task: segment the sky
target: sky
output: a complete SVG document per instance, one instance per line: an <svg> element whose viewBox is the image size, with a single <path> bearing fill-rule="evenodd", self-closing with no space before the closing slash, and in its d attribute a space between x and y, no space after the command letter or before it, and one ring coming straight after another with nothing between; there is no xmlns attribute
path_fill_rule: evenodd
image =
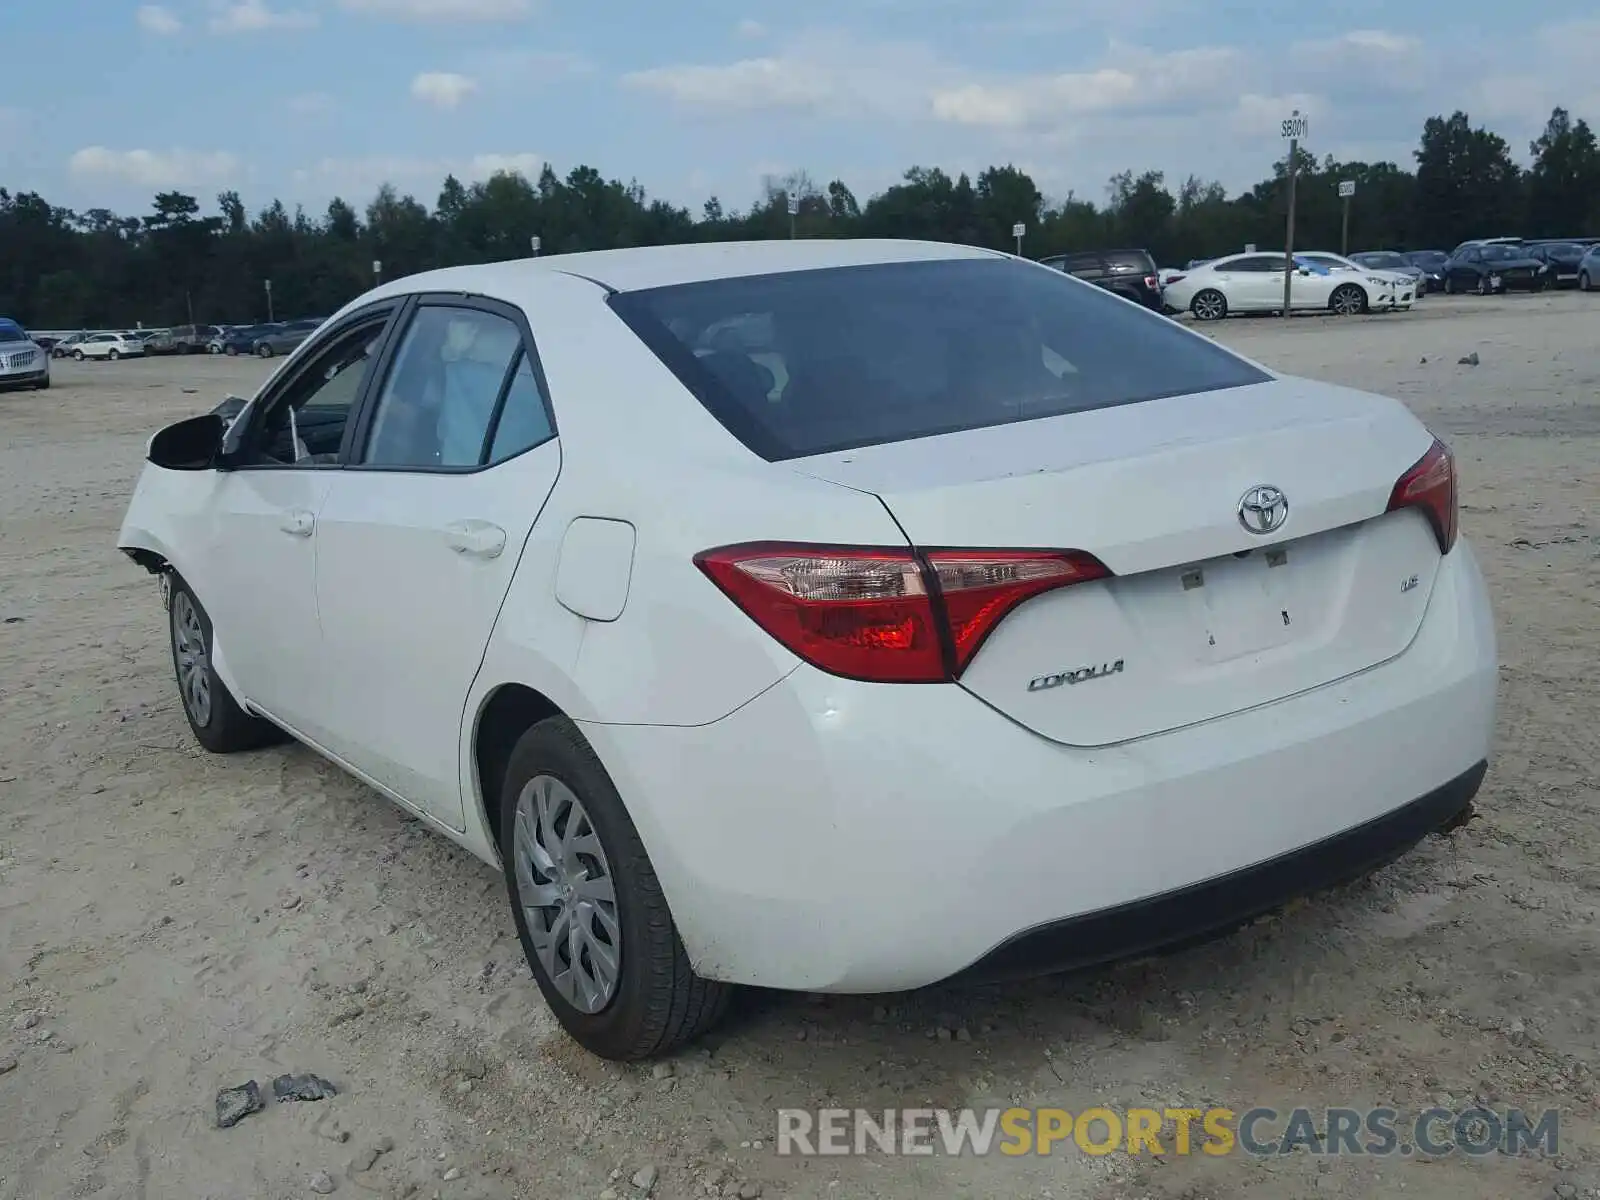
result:
<svg viewBox="0 0 1600 1200"><path fill-rule="evenodd" d="M432 205L447 171L470 181L507 168L534 175L546 160L562 175L581 162L697 211L712 193L729 209L749 207L766 178L802 169L820 184L841 177L863 201L918 164L955 172L1010 162L1030 172L1048 197L1105 200L1107 178L1123 169L1164 171L1172 188L1192 173L1239 191L1264 177L1283 152L1279 123L1296 108L1310 118L1309 152L1410 164L1424 118L1459 108L1506 137L1520 161L1556 103L1600 126L1600 21L1592 1L1356 0L1313 6L1273 0L871 0L700 0L691 6L564 0L61 0L2 5L0 39L12 50L0 79L0 188L39 191L55 204L144 214L156 190L186 190L212 212L218 191L236 189L253 212L275 197L317 213L337 194L362 207L384 180Z"/></svg>

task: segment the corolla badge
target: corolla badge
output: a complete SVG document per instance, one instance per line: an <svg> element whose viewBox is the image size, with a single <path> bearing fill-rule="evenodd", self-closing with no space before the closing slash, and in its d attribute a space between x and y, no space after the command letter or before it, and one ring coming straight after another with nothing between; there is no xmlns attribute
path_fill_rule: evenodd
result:
<svg viewBox="0 0 1600 1200"><path fill-rule="evenodd" d="M1274 532L1283 527L1287 519L1289 510L1287 498L1281 489L1271 485L1261 484L1253 487L1244 493L1237 506L1237 516L1244 529L1253 534L1264 535Z"/></svg>

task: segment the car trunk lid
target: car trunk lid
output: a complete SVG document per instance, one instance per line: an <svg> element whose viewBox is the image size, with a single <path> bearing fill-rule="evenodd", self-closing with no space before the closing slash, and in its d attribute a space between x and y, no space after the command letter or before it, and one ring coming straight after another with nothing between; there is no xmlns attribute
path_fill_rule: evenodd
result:
<svg viewBox="0 0 1600 1200"><path fill-rule="evenodd" d="M1302 380L1280 379L1268 383L826 454L790 463L796 470L877 495L919 548L1059 548L1085 551L1099 558L1114 576L1035 596L1004 617L959 679L971 693L1044 737L1080 747L1114 744L1237 712L1348 676L1402 653L1419 628L1441 556L1431 528L1420 512L1385 513L1394 484L1429 448L1432 436L1399 405L1382 398ZM1280 489L1288 505L1282 526L1261 534L1247 529L1239 507L1262 486Z"/></svg>

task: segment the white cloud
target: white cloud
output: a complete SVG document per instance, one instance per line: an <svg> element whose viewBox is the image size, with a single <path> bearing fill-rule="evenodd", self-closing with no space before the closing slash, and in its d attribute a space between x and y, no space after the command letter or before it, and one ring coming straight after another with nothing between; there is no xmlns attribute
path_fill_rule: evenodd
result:
<svg viewBox="0 0 1600 1200"><path fill-rule="evenodd" d="M927 47L912 43L866 43L857 37L832 31L801 36L783 53L744 59L724 65L677 64L628 73L622 80L626 87L659 95L683 107L724 115L772 110L790 110L809 115L858 120L871 116L910 119L928 116L930 90L946 79L954 83L960 76L938 60Z"/></svg>
<svg viewBox="0 0 1600 1200"><path fill-rule="evenodd" d="M450 23L510 21L523 19L532 13L532 0L341 0L341 5L348 11L379 17L420 22L446 22Z"/></svg>
<svg viewBox="0 0 1600 1200"><path fill-rule="evenodd" d="M117 179L147 187L166 187L235 182L240 174L241 164L236 156L227 152L194 152L177 149L165 152L142 149L116 150L101 146L89 146L72 153L68 163L69 169L76 176Z"/></svg>
<svg viewBox="0 0 1600 1200"><path fill-rule="evenodd" d="M760 21L750 18L745 18L738 22L735 32L739 37L749 39L758 39L766 35L768 29Z"/></svg>
<svg viewBox="0 0 1600 1200"><path fill-rule="evenodd" d="M311 28L319 23L315 13L303 10L277 10L269 7L264 0L241 0L237 3L219 5L207 26L213 33L227 35L252 33L277 30L294 30Z"/></svg>
<svg viewBox="0 0 1600 1200"><path fill-rule="evenodd" d="M447 174L467 182L482 181L499 172L515 172L534 180L545 164L543 156L530 152L488 152L460 158L395 156L326 157L293 173L299 193L320 199L339 194L352 203L363 204L386 182L402 191L413 190L420 200L431 205Z"/></svg>
<svg viewBox="0 0 1600 1200"><path fill-rule="evenodd" d="M457 108L463 100L478 90L478 82L468 76L449 72L424 72L415 76L410 85L411 96L419 101L443 109Z"/></svg>
<svg viewBox="0 0 1600 1200"><path fill-rule="evenodd" d="M141 6L137 11L136 18L139 27L145 31L160 36L174 36L183 30L183 22L169 9L160 5L149 4Z"/></svg>

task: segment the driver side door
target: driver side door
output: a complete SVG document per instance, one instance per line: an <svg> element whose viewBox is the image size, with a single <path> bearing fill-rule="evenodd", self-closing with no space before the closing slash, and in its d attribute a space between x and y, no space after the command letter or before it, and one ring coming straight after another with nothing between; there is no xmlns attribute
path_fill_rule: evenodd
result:
<svg viewBox="0 0 1600 1200"><path fill-rule="evenodd" d="M200 597L212 617L216 650L241 699L298 734L321 744L327 736L328 714L319 700L323 686L323 638L316 605L315 574L318 514L345 457L351 422L398 304L385 304L358 312L328 331L305 355L269 383L247 412L227 469L220 474L213 504L213 545L208 556L209 595Z"/></svg>

